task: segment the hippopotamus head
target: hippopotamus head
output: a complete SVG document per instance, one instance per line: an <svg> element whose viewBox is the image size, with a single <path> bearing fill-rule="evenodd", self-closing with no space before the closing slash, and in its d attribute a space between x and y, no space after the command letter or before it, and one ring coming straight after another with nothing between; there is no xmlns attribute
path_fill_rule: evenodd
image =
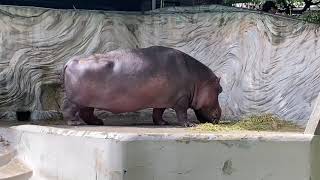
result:
<svg viewBox="0 0 320 180"><path fill-rule="evenodd" d="M204 123L208 122L211 123L218 123L220 119L221 115L221 110L218 99L218 96L223 90L220 84L220 78L214 78L214 80L205 85L200 91L199 100L198 100L200 105L199 108L194 110L197 118L200 122L200 123Z"/></svg>

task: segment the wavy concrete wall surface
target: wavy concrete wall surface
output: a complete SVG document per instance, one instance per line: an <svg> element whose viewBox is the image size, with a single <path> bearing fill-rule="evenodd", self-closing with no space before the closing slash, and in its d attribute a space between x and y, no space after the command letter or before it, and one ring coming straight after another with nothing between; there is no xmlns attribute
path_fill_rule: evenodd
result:
<svg viewBox="0 0 320 180"><path fill-rule="evenodd" d="M320 90L320 53L319 30L317 26L285 18L250 12L231 8L226 11L221 7L217 6L160 10L146 14L130 14L111 12L67 10L55 10L27 7L0 6L0 108L5 111L12 110L50 110L59 109L61 95L59 91L59 75L62 67L69 58L75 55L87 55L97 52L106 52L120 48L126 48L145 47L153 45L162 45L176 48L189 54L210 67L217 75L222 77L223 94L219 95L224 117L233 118L253 113L274 113L288 120L294 121L300 124L305 124L310 115L314 101Z"/></svg>

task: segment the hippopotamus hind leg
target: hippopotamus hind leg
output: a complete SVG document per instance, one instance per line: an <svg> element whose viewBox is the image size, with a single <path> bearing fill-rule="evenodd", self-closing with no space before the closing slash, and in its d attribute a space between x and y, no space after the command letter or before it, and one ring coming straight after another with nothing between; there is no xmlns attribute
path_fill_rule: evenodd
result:
<svg viewBox="0 0 320 180"><path fill-rule="evenodd" d="M71 102L67 99L65 99L63 105L63 117L66 121L67 119L67 124L70 125L75 126L79 125L83 125L86 123L82 121L79 116L79 110L80 110L79 106Z"/></svg>
<svg viewBox="0 0 320 180"><path fill-rule="evenodd" d="M169 125L169 123L167 121L163 120L163 114L166 108L154 108L153 111L153 116L152 114L153 121L155 125Z"/></svg>
<svg viewBox="0 0 320 180"><path fill-rule="evenodd" d="M102 120L97 118L94 114L94 108L88 107L82 107L81 109L80 107L79 115L81 119L89 125L102 125L104 124Z"/></svg>

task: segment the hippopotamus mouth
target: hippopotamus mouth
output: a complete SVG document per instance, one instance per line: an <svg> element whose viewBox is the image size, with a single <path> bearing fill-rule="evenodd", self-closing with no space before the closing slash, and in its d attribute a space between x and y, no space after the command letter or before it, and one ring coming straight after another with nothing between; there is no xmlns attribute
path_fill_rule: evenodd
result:
<svg viewBox="0 0 320 180"><path fill-rule="evenodd" d="M218 124L220 119L221 118L213 117L210 122L214 124Z"/></svg>
<svg viewBox="0 0 320 180"><path fill-rule="evenodd" d="M219 122L220 118L220 114L218 110L214 110L212 114L210 111L196 110L195 109L195 114L197 118L200 123L210 123L217 124Z"/></svg>

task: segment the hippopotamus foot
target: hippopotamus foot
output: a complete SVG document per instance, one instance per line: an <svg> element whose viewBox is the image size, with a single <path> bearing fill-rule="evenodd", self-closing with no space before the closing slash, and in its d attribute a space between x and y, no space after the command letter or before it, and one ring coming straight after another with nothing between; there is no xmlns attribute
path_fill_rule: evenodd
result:
<svg viewBox="0 0 320 180"><path fill-rule="evenodd" d="M187 127L194 127L197 125L195 123L186 121L187 122L180 123L179 122L180 126Z"/></svg>
<svg viewBox="0 0 320 180"><path fill-rule="evenodd" d="M88 107L82 107L81 109L80 107L79 113L80 119L82 119L86 124L91 125L104 125L103 121L95 116L94 113L94 108Z"/></svg>
<svg viewBox="0 0 320 180"><path fill-rule="evenodd" d="M169 123L162 118L164 112L166 108L154 108L153 111L153 116L152 114L153 121L155 125L169 125Z"/></svg>
<svg viewBox="0 0 320 180"><path fill-rule="evenodd" d="M71 126L75 126L86 125L86 123L78 117L79 118L69 120L67 121L67 125Z"/></svg>
<svg viewBox="0 0 320 180"><path fill-rule="evenodd" d="M187 109L179 109L174 111L176 111L176 112L179 125L185 127L194 127L196 124L192 122L191 123L188 119L187 113Z"/></svg>
<svg viewBox="0 0 320 180"><path fill-rule="evenodd" d="M67 99L65 99L63 105L63 118L67 120L67 125L73 126L84 125L85 125L85 122L81 120L81 118L79 116L79 106L71 102Z"/></svg>
<svg viewBox="0 0 320 180"><path fill-rule="evenodd" d="M186 121L184 122L179 122L179 125L185 127L195 127L196 125L197 124L192 122Z"/></svg>

